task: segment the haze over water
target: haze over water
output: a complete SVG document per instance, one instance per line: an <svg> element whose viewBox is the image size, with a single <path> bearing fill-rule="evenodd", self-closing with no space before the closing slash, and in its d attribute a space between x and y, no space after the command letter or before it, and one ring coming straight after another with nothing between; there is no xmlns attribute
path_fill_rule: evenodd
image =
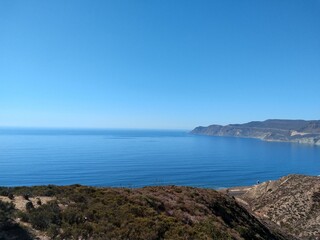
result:
<svg viewBox="0 0 320 240"><path fill-rule="evenodd" d="M61 130L45 129L0 129L0 186L56 184L63 185L79 183L80 184L98 186L120 186L139 187L151 185L184 185L201 187L216 188L255 184L257 180L262 181L275 179L288 174L297 173L313 175L320 175L320 147L290 143L265 142L253 139L203 136L191 135L184 131L122 130L75 130L65 129Z"/></svg>

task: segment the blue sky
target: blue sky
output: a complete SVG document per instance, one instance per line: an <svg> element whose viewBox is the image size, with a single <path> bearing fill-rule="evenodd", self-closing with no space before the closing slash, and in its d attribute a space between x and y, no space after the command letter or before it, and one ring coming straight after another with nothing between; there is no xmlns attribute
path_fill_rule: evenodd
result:
<svg viewBox="0 0 320 240"><path fill-rule="evenodd" d="M190 129L199 125L238 123L269 118L320 119L320 0L241 0L200 1L178 0L140 0L88 1L74 0L28 1L2 0L0 4L0 126L126 128Z"/></svg>

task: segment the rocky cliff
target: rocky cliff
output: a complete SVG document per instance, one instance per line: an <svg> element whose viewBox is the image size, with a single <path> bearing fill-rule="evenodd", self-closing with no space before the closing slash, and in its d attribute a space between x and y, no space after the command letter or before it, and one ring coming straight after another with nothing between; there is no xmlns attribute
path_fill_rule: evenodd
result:
<svg viewBox="0 0 320 240"><path fill-rule="evenodd" d="M198 127L191 131L192 134L204 135L219 136L246 137L252 138L256 138L268 141L279 141L292 142L312 144L316 145L320 145L320 120L307 121L303 120L282 120L272 119L274 120L259 121L255 121L243 124L232 124L224 126L220 125L211 125L207 127Z"/></svg>

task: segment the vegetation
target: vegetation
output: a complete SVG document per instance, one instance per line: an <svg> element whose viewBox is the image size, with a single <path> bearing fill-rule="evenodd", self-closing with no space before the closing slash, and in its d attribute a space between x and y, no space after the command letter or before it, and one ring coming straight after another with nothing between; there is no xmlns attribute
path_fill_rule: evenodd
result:
<svg viewBox="0 0 320 240"><path fill-rule="evenodd" d="M1 240L12 239L27 240L31 240L32 238L28 232L23 228L17 224L13 221L15 211L14 204L6 202L0 201L0 238Z"/></svg>
<svg viewBox="0 0 320 240"><path fill-rule="evenodd" d="M97 188L74 185L62 187L57 186L37 187L0 188L0 193L10 193L27 201L25 209L16 210L16 217L53 239L128 239L132 240L139 239L272 239L284 239L283 237L272 232L253 217L243 208L236 203L234 199L214 190L172 186L162 187L148 187L140 189L112 188ZM52 196L52 201L39 204L35 203L41 200L41 196ZM12 204L11 206L8 212L12 215ZM24 196L28 196L27 200Z"/></svg>
<svg viewBox="0 0 320 240"><path fill-rule="evenodd" d="M14 205L12 203L8 203L1 201L0 202L0 226L1 226L7 223L11 218L14 211Z"/></svg>

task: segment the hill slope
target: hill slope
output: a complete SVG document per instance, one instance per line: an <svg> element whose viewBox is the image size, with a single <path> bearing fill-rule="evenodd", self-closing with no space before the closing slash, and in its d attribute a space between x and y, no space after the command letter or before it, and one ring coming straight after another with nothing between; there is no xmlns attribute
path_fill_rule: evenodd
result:
<svg viewBox="0 0 320 240"><path fill-rule="evenodd" d="M207 239L292 239L273 230L266 226L235 201L234 198L214 190L185 187L168 186L162 187L147 187L139 189L113 188L98 188L76 185L61 187L55 186L4 188L0 189L2 202L14 202L16 206L15 213L10 217L18 222L32 234L39 236L43 239L53 238L58 239L128 239L132 240L139 239Z"/></svg>
<svg viewBox="0 0 320 240"><path fill-rule="evenodd" d="M269 220L275 223L284 230L293 234L300 239L320 239L320 177L299 175L289 175L278 180L265 182L248 188L237 188L229 189L229 194L235 195L238 200L253 211L253 213L261 219L265 220Z"/></svg>
<svg viewBox="0 0 320 240"><path fill-rule="evenodd" d="M259 121L255 121L243 124L232 124L224 126L218 125L211 125L207 127L198 127L191 131L192 134L220 136L246 137L253 138L257 138L268 141L286 141L291 142L306 143L311 144L320 145L320 120L307 121L303 120L281 120L273 119L260 122Z"/></svg>

